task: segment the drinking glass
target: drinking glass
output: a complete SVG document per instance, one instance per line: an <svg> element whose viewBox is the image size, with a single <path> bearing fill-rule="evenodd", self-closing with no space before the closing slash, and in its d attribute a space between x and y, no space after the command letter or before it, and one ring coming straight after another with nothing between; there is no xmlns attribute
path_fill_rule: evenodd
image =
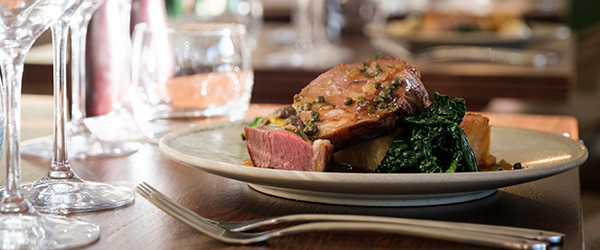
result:
<svg viewBox="0 0 600 250"><path fill-rule="evenodd" d="M69 8L66 13L51 26L54 52L54 132L53 156L49 172L39 181L23 186L23 194L35 208L43 212L65 214L75 212L85 212L118 207L131 203L135 196L130 188L109 185L101 183L85 181L78 177L72 169L69 162L66 129L67 106L66 89L66 64L67 58L66 47L69 24L72 15L82 2Z"/></svg>
<svg viewBox="0 0 600 250"><path fill-rule="evenodd" d="M150 141L156 143L164 134L179 129L221 119L238 120L244 117L249 105L253 83L253 71L251 65L250 51L246 42L246 28L240 24L218 23L180 23L169 23L168 27L151 27L143 23L137 24L134 28L132 58L132 84L131 99L133 114L140 128Z"/></svg>
<svg viewBox="0 0 600 250"><path fill-rule="evenodd" d="M41 248L46 249L62 248L83 246L97 240L99 236L99 226L77 220L51 216L41 214L24 198L21 186L20 157L20 98L24 61L27 54L36 39L57 19L72 5L78 1L71 0L0 0L0 7L0 62L2 73L2 86L0 93L3 115L2 120L4 124L7 155L6 159L6 187L3 191L2 200L0 204L0 246L4 248L19 249Z"/></svg>
<svg viewBox="0 0 600 250"><path fill-rule="evenodd" d="M67 124L67 138L69 146L68 151L70 158L77 159L82 159L88 157L114 157L125 156L136 152L142 144L134 140L122 140L113 138L108 140L104 140L90 130L84 123L86 116L86 69L85 60L87 29L90 21L93 14L105 0L88 0L82 2L72 15L70 23L71 31L71 82L72 91L71 120ZM45 158L49 158L53 157L53 151L54 137L48 136L25 141L22 146L22 154L25 155ZM128 33L123 36L130 36Z"/></svg>

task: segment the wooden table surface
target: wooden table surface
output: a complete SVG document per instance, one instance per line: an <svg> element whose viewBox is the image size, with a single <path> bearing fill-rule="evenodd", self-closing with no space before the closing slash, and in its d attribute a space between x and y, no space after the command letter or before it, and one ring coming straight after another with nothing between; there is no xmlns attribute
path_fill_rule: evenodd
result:
<svg viewBox="0 0 600 250"><path fill-rule="evenodd" d="M174 162L162 155L155 144L145 144L140 151L127 157L102 159L70 160L75 172L85 180L121 185L133 188L142 181L146 181L178 202L202 215L219 220L235 221L298 213L322 213L374 215L477 223L534 228L566 233L566 238L562 249L582 249L583 243L581 198L579 188L579 171L575 169L549 178L504 188L489 197L465 203L424 207L365 207L318 204L277 198L254 191L245 183L206 173ZM263 243L247 246L234 246L221 243L198 232L163 212L142 197L138 196L132 205L110 210L70 215L68 216L98 224L102 230L100 240L84 249L362 249L366 248L389 249L482 249L469 245L400 235L365 232L342 232L310 233L273 239ZM506 114L487 114L493 124L526 127L568 135L573 138L578 138L577 122L573 117ZM25 95L23 99L22 140L50 134L52 127L52 99L48 96ZM24 158L22 162L22 181L27 182L39 180L49 168L50 161L34 158ZM264 114L279 105L252 105L248 115Z"/></svg>

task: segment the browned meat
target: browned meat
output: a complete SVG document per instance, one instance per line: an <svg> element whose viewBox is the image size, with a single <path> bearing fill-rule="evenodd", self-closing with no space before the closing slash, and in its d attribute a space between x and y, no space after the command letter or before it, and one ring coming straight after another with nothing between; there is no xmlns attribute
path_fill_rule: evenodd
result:
<svg viewBox="0 0 600 250"><path fill-rule="evenodd" d="M396 128L396 123L400 118L420 113L428 104L428 94L420 79L420 74L416 68L399 59L387 57L383 57L361 63L349 64L341 64L322 74L313 81L294 97L293 107L299 112L301 118L307 126L304 130L313 139L329 139L337 151L338 150L357 143L393 133Z"/></svg>
<svg viewBox="0 0 600 250"><path fill-rule="evenodd" d="M251 160L255 167L290 170L309 171L324 172L333 154L333 145L327 140L306 140L293 132L288 131L289 127L264 126L260 126L256 128L245 127L245 132L247 141L247 145Z"/></svg>

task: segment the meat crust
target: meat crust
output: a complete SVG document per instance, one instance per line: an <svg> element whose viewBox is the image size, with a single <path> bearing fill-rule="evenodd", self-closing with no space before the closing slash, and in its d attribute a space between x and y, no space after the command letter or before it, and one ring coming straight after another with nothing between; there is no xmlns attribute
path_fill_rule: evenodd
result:
<svg viewBox="0 0 600 250"><path fill-rule="evenodd" d="M415 115L423 111L429 105L429 96L420 79L420 73L416 68L399 59L388 57L383 57L362 63L348 64L341 64L322 74L314 80L295 96L293 106L300 114L301 119L305 122L312 120L319 130L310 137L317 139L329 139L337 151L354 144L393 133L400 118ZM314 116L318 116L317 121Z"/></svg>

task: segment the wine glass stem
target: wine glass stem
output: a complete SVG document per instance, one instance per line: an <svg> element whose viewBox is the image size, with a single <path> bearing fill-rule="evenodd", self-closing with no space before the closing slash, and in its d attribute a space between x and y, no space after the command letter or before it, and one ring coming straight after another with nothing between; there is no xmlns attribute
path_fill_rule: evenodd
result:
<svg viewBox="0 0 600 250"><path fill-rule="evenodd" d="M4 119L6 119L5 136L3 139L6 143L6 174L6 186L0 207L0 213L20 213L27 212L29 209L23 196L21 187L20 154L20 118L21 110L20 101L23 70L25 58L34 41L22 41L20 42L14 42L3 49L0 63L2 64L2 85L1 92L3 104L2 106Z"/></svg>
<svg viewBox="0 0 600 250"><path fill-rule="evenodd" d="M20 154L19 150L20 132L20 90L21 86L25 54L27 49L21 48L9 48L10 51L6 54L12 54L2 61L2 74L3 85L2 90L4 113L4 119L6 119L5 136L4 141L7 142L6 152L7 158L6 187L5 191L11 199L22 199L21 189Z"/></svg>
<svg viewBox="0 0 600 250"><path fill-rule="evenodd" d="M86 78L85 51L86 45L87 29L91 16L84 15L81 22L71 22L71 65L72 96L71 117L71 124L74 126L78 126L83 124L82 119L86 118Z"/></svg>
<svg viewBox="0 0 600 250"><path fill-rule="evenodd" d="M296 46L298 50L303 50L312 45L312 31L311 8L311 0L296 0L296 17L295 24L297 32L297 39Z"/></svg>
<svg viewBox="0 0 600 250"><path fill-rule="evenodd" d="M71 169L67 153L66 134L66 123L67 109L66 101L67 97L66 78L66 48L68 31L69 19L61 18L54 23L51 27L53 43L54 64L53 75L54 97L54 141L53 156L50 169L47 176L51 178L73 178L75 175Z"/></svg>
<svg viewBox="0 0 600 250"><path fill-rule="evenodd" d="M311 11L312 13L311 18L312 30L311 28L312 33L311 38L312 36L312 42L313 44L317 42L323 42L327 40L327 36L325 28L325 4L324 0L312 0L311 3Z"/></svg>

